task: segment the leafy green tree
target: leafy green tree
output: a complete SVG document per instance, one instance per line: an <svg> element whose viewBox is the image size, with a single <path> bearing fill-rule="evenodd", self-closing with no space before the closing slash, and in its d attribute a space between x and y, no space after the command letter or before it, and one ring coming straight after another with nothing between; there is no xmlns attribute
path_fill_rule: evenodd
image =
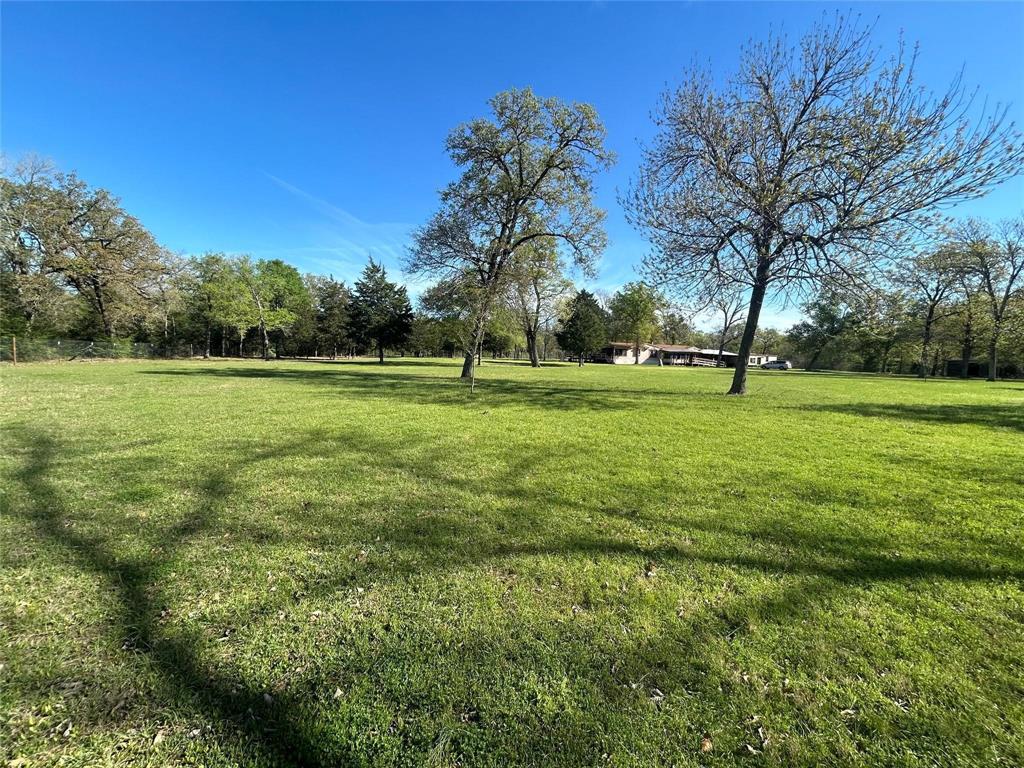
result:
<svg viewBox="0 0 1024 768"><path fill-rule="evenodd" d="M910 305L900 290L878 289L860 298L856 305L855 319L845 323L837 338L830 343L832 367L873 372L888 372L895 353L902 347L909 347L917 332L909 311Z"/></svg>
<svg viewBox="0 0 1024 768"><path fill-rule="evenodd" d="M583 366L585 357L591 355L601 349L608 340L608 331L610 320L607 312L601 307L592 293L582 290L569 303L567 307L568 315L563 319L560 330L555 334L559 345L565 352L578 356L579 366Z"/></svg>
<svg viewBox="0 0 1024 768"><path fill-rule="evenodd" d="M783 340L783 334L778 330L774 328L759 328L755 340L754 349L761 355L766 355L770 352L778 353L781 347Z"/></svg>
<svg viewBox="0 0 1024 768"><path fill-rule="evenodd" d="M514 311L510 307L497 305L489 317L481 347L481 351L486 351L494 357L506 356L522 346L524 340L519 319Z"/></svg>
<svg viewBox="0 0 1024 768"><path fill-rule="evenodd" d="M471 277L456 275L442 280L426 289L419 298L419 306L422 315L432 321L438 334L442 349L447 352L450 347L453 354L455 349L464 350L471 344L475 283Z"/></svg>
<svg viewBox="0 0 1024 768"><path fill-rule="evenodd" d="M633 342L634 346L634 363L638 364L641 343L652 338L658 327L657 312L664 302L653 290L642 282L630 282L612 296L609 306L614 332Z"/></svg>
<svg viewBox="0 0 1024 768"><path fill-rule="evenodd" d="M261 341L262 355L265 360L270 358L270 335L273 331L285 333L297 319L299 309L309 298L301 277L296 269L280 260L261 260L254 263L247 255L236 259L235 268L238 277L249 293Z"/></svg>
<svg viewBox="0 0 1024 768"><path fill-rule="evenodd" d="M530 89L502 91L490 101L494 119L478 119L454 128L447 141L448 152L463 174L441 192L441 210L415 234L415 244L407 265L410 271L447 279L473 279L471 326L461 377L471 379L489 315L507 286L508 277L521 250L537 239L555 240L580 268L588 271L607 241L602 226L604 215L594 204L592 179L598 169L609 167L613 157L604 147L604 129L591 105L539 98Z"/></svg>
<svg viewBox="0 0 1024 768"><path fill-rule="evenodd" d="M512 270L508 298L508 304L517 317L525 340L528 356L532 367L540 367L538 343L541 331L554 317L559 302L572 288L572 283L565 276L565 267L559 255L556 241L550 238L536 240L523 248Z"/></svg>
<svg viewBox="0 0 1024 768"><path fill-rule="evenodd" d="M954 301L963 265L962 255L956 248L945 246L936 250L919 253L895 272L895 280L905 288L908 296L914 303L914 313L920 323L921 340L918 376L924 379L934 367L930 362L930 353L936 324L955 313L956 309Z"/></svg>
<svg viewBox="0 0 1024 768"><path fill-rule="evenodd" d="M226 257L226 269L216 274L213 287L214 295L214 313L226 336L228 330L232 330L238 339L238 354L240 358L243 354L245 338L249 330L259 324L259 318L249 285L242 277L238 257Z"/></svg>
<svg viewBox="0 0 1024 768"><path fill-rule="evenodd" d="M990 330L988 350L988 381L995 381L998 374L998 351L1004 329L1016 306L1011 300L1021 292L1021 285L1024 281L1024 216L1001 222L996 230L980 222L969 222L961 236L966 242L965 254L969 270L977 276L985 297L990 319Z"/></svg>
<svg viewBox="0 0 1024 768"><path fill-rule="evenodd" d="M346 349L351 345L350 328L351 293L344 282L335 281L332 277L311 276L307 277L307 289L313 301L315 316L315 342L317 349L329 350L332 359L337 357L339 349Z"/></svg>
<svg viewBox="0 0 1024 768"><path fill-rule="evenodd" d="M388 280L386 270L371 258L355 285L351 301L351 332L358 341L377 350L380 364L384 362L384 352L386 348L400 347L407 342L412 332L413 314L406 289Z"/></svg>
<svg viewBox="0 0 1024 768"><path fill-rule="evenodd" d="M60 174L47 165L30 159L0 177L0 243L9 288L29 326L52 291L44 289L44 280L73 289L93 313L100 332L109 338L125 332L145 318L154 300L154 285L166 272L165 253L139 221L124 210L117 198L104 190L91 188L74 174Z"/></svg>
<svg viewBox="0 0 1024 768"><path fill-rule="evenodd" d="M202 331L204 357L210 357L213 332L215 327L223 327L229 325L225 304L229 291L226 284L235 280L229 259L222 254L208 253L191 261L184 288L188 312Z"/></svg>
<svg viewBox="0 0 1024 768"><path fill-rule="evenodd" d="M827 347L841 337L854 321L854 315L850 307L834 293L823 293L802 307L807 318L790 328L787 335L795 350L806 359L805 369L814 370L819 359Z"/></svg>
<svg viewBox="0 0 1024 768"><path fill-rule="evenodd" d="M969 258L966 254L961 268L957 272L957 296L955 316L957 317L960 328L960 378L966 379L969 377L970 363L984 323L984 301L985 295L982 289L981 277L970 262Z"/></svg>
<svg viewBox="0 0 1024 768"><path fill-rule="evenodd" d="M440 319L423 312L418 312L414 314L412 331L408 343L409 348L417 355L442 356L451 357L460 347L456 337L445 319Z"/></svg>
<svg viewBox="0 0 1024 768"><path fill-rule="evenodd" d="M661 314L658 335L660 341L670 344L684 344L691 343L694 330L687 316L678 310L670 309Z"/></svg>
<svg viewBox="0 0 1024 768"><path fill-rule="evenodd" d="M743 49L737 75L727 81L695 68L679 89L666 94L655 121L660 131L646 152L638 179L626 201L630 219L656 247L645 263L651 278L703 303L727 286L748 294L748 311L730 394L745 393L747 362L766 295L793 296L793 292L863 286L871 273L906 245L908 237L936 225L941 207L981 196L993 185L1018 174L1024 161L1024 141L1007 120L1005 107L980 117L964 107L968 96L959 80L935 97L915 85L914 58L905 56L902 44L893 60L880 62L870 28L839 17L833 25L820 24L794 46L779 36Z"/></svg>

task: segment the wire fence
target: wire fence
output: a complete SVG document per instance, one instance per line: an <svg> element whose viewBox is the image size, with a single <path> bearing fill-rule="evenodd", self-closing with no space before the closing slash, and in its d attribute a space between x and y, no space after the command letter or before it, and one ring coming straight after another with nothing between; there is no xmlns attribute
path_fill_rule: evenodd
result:
<svg viewBox="0 0 1024 768"><path fill-rule="evenodd" d="M94 340L51 338L37 338L17 336L0 336L0 362L27 362L68 361L98 359L130 359L185 358L193 356L193 346L187 343L153 344L114 339Z"/></svg>

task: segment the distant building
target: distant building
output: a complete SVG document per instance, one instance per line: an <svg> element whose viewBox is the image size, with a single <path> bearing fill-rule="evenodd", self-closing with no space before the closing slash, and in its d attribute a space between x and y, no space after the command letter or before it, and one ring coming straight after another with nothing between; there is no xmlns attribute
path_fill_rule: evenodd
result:
<svg viewBox="0 0 1024 768"><path fill-rule="evenodd" d="M738 356L735 352L723 351L720 360L718 349L704 349L683 345L661 344L642 344L639 353L639 364L652 365L679 365L709 367L735 367ZM606 362L616 364L636 364L637 359L634 355L634 344L629 342L613 341L606 345L593 359L597 362ZM751 354L748 359L748 365L758 366L766 362L776 360L778 356L765 354Z"/></svg>

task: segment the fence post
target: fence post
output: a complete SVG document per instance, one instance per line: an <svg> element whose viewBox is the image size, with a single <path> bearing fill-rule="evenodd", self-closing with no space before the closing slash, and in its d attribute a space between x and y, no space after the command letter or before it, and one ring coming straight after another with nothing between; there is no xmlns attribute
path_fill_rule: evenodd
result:
<svg viewBox="0 0 1024 768"><path fill-rule="evenodd" d="M17 364L17 351L16 336L12 336L11 344L12 354L12 364L15 365Z"/></svg>

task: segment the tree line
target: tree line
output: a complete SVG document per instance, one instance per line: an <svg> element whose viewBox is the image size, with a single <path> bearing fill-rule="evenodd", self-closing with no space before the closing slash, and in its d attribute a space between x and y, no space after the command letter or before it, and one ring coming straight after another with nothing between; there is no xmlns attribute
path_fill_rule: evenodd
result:
<svg viewBox="0 0 1024 768"><path fill-rule="evenodd" d="M920 377L951 375L965 377L982 374L992 381L998 375L1018 376L1024 367L1024 217L993 224L971 219L945 235L939 244L921 251L888 272L882 283L866 294L823 292L803 307L807 319L792 327L787 335L791 348L808 369L823 367L882 372L914 372Z"/></svg>
<svg viewBox="0 0 1024 768"><path fill-rule="evenodd" d="M27 158L0 176L3 199L4 244L0 288L0 335L82 339L132 339L170 352L188 345L202 356L348 356L373 353L382 362L387 351L405 354L451 356L473 347L478 357L522 356L536 366L544 359L591 355L611 338L629 338L639 344L657 340L715 343L670 308L664 298L638 281L608 297L578 291L552 238L539 238L521 250L502 278L480 327L477 288L470 279L443 279L425 289L415 310L405 287L391 280L383 266L371 259L352 286L328 276L304 274L282 260L218 253L185 258L166 250L108 191L91 187L72 173L61 173L37 158ZM579 313L593 304L599 321L590 334L578 334Z"/></svg>
<svg viewBox="0 0 1024 768"><path fill-rule="evenodd" d="M36 163L25 163L2 178L4 331L42 333L64 330L165 342L186 337L209 353L308 354L401 351L461 355L463 377L471 378L485 350L497 355L519 347L535 366L554 348L583 358L614 334L636 346L656 338L696 339L691 317L712 315L720 329L702 341L721 350L733 344L739 356L729 393L744 394L748 357L767 340L802 356L809 365L831 364L888 370L917 343L914 370L928 376L957 341L963 362L985 346L990 377L1019 349L1020 282L1019 223L996 227L973 221L952 229L943 211L1021 173L1024 141L1001 107L979 111L959 78L938 94L915 85L915 56L900 43L891 58L881 59L869 27L838 15L820 23L794 45L778 34L742 48L735 74L723 82L701 68L691 68L655 109L655 134L629 188L619 197L629 219L652 245L638 280L606 300L573 288L568 273L592 277L607 240L595 193L596 178L616 161L592 105L540 97L527 88L501 92L489 101L490 114L453 128L445 144L458 175L441 189L436 213L415 232L403 269L432 283L413 312L407 293L372 261L354 286L300 273L282 261L213 254L185 261L168 253L109 193ZM762 308L771 302L805 302L808 319L785 334L759 327Z"/></svg>
<svg viewBox="0 0 1024 768"><path fill-rule="evenodd" d="M371 259L358 280L351 287L330 277L303 274L279 259L254 259L248 256L211 253L193 258L182 258L159 246L153 236L106 190L92 188L72 173L63 173L31 157L0 177L3 205L3 260L0 272L0 335L93 339L133 339L170 351L188 343L202 355L348 355L370 351L383 358L384 350L406 343L415 320L406 289L389 280L383 267Z"/></svg>

